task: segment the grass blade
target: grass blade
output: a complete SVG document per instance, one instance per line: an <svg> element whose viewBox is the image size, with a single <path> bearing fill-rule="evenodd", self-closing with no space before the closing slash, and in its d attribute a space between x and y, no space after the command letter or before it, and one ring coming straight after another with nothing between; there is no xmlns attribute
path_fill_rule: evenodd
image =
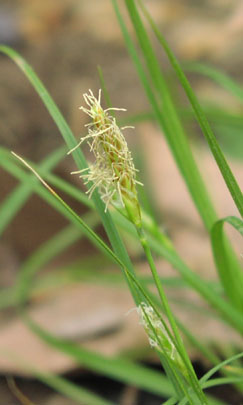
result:
<svg viewBox="0 0 243 405"><path fill-rule="evenodd" d="M73 358L77 363L94 371L126 383L133 384L147 391L162 395L169 396L173 394L173 390L167 378L160 373L149 369L143 366L137 365L127 360L119 358L108 358L100 354L93 352L71 343L66 342L52 335L40 327L30 319L25 317L25 320L32 331L42 340L55 349L67 354L69 356Z"/></svg>
<svg viewBox="0 0 243 405"><path fill-rule="evenodd" d="M31 370L36 377L45 384L49 386L58 392L82 405L115 405L109 401L104 399L88 390L72 383L66 379L62 377L45 373L43 373L33 370Z"/></svg>
<svg viewBox="0 0 243 405"><path fill-rule="evenodd" d="M220 297L215 291L208 288L208 283L201 278L188 267L179 256L175 250L171 242L165 234L161 240L157 240L152 236L148 234L148 240L153 251L163 257L171 263L175 269L177 269L184 280L215 308L216 308L224 319L239 331L243 333L242 315L231 305ZM20 180L23 181L28 181L29 177L22 169L12 162L12 156L9 162L10 153L2 152L0 155L0 164L8 171ZM57 210L76 226L77 226L77 222L60 206L50 193L38 183L32 185L35 190L40 196ZM118 213L114 211L113 216L117 224L136 238L136 232L133 226ZM4 297L4 301L8 300L12 297Z"/></svg>
<svg viewBox="0 0 243 405"><path fill-rule="evenodd" d="M223 299L214 289L210 288L206 280L203 279L190 269L177 252L169 238L164 234L161 240L148 233L147 236L150 246L154 252L169 262L179 273L184 280L201 296L214 308L217 310L222 317L224 319L241 333L243 333L242 313L235 308L228 302ZM124 220L121 216L114 212L113 217L118 225L135 237L136 233L131 224Z"/></svg>
<svg viewBox="0 0 243 405"><path fill-rule="evenodd" d="M0 235L2 234L8 225L16 214L21 208L30 196L32 192L32 181L36 182L37 180L34 175L30 175L29 182L24 184L22 184L15 188L11 195L8 195L5 200L0 207ZM43 161L40 165L40 168L45 171L48 171L54 168L59 162L65 153L63 146L55 151L46 158ZM5 150L1 148L2 151Z"/></svg>
<svg viewBox="0 0 243 405"><path fill-rule="evenodd" d="M44 372L40 370L36 367L26 362L26 361L23 357L15 355L14 352L3 351L5 352L0 354L3 355L15 363L21 369L26 373L30 374L45 384L52 388L56 391L62 394L66 397L71 399L82 405L115 405L109 401L102 398L96 394L86 389L74 384L63 377L57 376L49 372ZM33 403L23 396L20 390L15 386L14 380L10 379L9 382L11 385L12 391L21 403L25 404L34 405Z"/></svg>
<svg viewBox="0 0 243 405"><path fill-rule="evenodd" d="M203 134L207 141L217 164L226 184L237 207L241 216L243 217L243 196L239 186L222 152L205 115L203 110L200 105L195 94L192 89L189 82L180 66L180 65L163 36L140 0L139 3L156 36L166 53L170 61L181 84L184 89L191 104Z"/></svg>
<svg viewBox="0 0 243 405"><path fill-rule="evenodd" d="M48 190L46 190L42 185L40 188L35 185L36 189L40 195L44 197L56 209L60 212L67 218L80 227L86 236L98 247L114 261L120 266L124 267L124 265L120 259L116 255L96 233L69 207L53 189L51 192L51 188L46 183ZM22 169L11 162L10 156L1 159L1 165L14 174L18 178L22 180L28 181L29 177Z"/></svg>
<svg viewBox="0 0 243 405"><path fill-rule="evenodd" d="M233 267L232 265L232 261L229 262L228 251L228 246L225 240L223 229L225 223L232 225L243 237L243 222L241 219L234 217L227 217L217 221L212 228L211 233L211 240L214 256L215 261L222 284L226 293L233 305L234 305L242 311L243 309L243 299L242 295L243 287L243 276L242 269L237 261Z"/></svg>
<svg viewBox="0 0 243 405"><path fill-rule="evenodd" d="M206 64L196 62L193 62L185 64L185 70L189 72L198 73L203 75L211 79L217 83L235 96L241 101L243 101L243 91L242 87L238 84L230 77L226 74L211 66L206 65Z"/></svg>
<svg viewBox="0 0 243 405"><path fill-rule="evenodd" d="M208 381L204 384L204 388L208 388L217 386L222 385L230 384L231 385L243 382L243 377L220 377L222 378L218 378L212 379Z"/></svg>
<svg viewBox="0 0 243 405"><path fill-rule="evenodd" d="M231 357L227 359L218 364L210 370L200 379L200 383L203 385L206 381L208 381L211 376L217 372L223 367L236 360L243 357L243 352L240 353Z"/></svg>
<svg viewBox="0 0 243 405"><path fill-rule="evenodd" d="M147 78L127 30L118 8L117 1L113 0L113 4L127 45L130 53L136 66L139 75L159 124L165 135L178 166L183 176L197 208L207 229L210 229L212 224L216 219L216 215L195 161L187 138L185 134L170 95L165 79L162 74L156 57L144 27L142 23L133 0L126 0L126 4L132 21L150 74L150 78L153 82L156 89L158 89L160 97L162 101L162 107L158 104L152 91L150 82Z"/></svg>
<svg viewBox="0 0 243 405"><path fill-rule="evenodd" d="M67 123L56 105L44 86L31 67L16 51L4 45L0 45L0 51L12 59L23 72L40 97L60 131L67 145L69 150L75 147L77 143ZM108 211L104 212L105 207L99 196L98 192L96 189L92 196L94 202L97 210L98 211L107 234L114 251L117 255L131 271L134 271L132 264L122 241L115 227ZM73 157L79 170L86 168L88 165L80 148L78 148L73 153Z"/></svg>

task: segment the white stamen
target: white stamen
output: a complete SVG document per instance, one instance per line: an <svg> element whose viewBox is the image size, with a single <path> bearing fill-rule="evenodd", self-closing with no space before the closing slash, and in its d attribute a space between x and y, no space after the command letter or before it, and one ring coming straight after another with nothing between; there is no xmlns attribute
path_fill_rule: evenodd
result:
<svg viewBox="0 0 243 405"><path fill-rule="evenodd" d="M122 129L120 130L129 129L135 129L135 127L133 126L125 126L120 128Z"/></svg>

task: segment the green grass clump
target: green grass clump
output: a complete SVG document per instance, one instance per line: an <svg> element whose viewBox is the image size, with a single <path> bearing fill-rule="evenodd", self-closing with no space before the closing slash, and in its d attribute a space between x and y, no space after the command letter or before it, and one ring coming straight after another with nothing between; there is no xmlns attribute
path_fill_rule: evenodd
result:
<svg viewBox="0 0 243 405"><path fill-rule="evenodd" d="M78 170L82 172L89 167L81 149L76 147L76 140L63 116L42 83L28 63L14 49L0 45L0 51L12 59L22 71L39 95L63 137L66 147L58 149L38 164L18 160L6 148L0 148L0 165L21 182L0 206L0 233L2 233L34 191L70 222L68 226L37 249L21 266L15 285L0 294L0 307L16 306L21 309L21 316L31 330L49 346L71 357L79 364L99 373L168 398L167 404L223 404L207 394L206 388L221 384L233 384L242 391L242 370L237 366L227 367L228 363L239 361L242 353L220 362L216 354L179 321L171 309L164 287L168 280L159 277L154 259L155 254L167 260L179 274L179 278L169 280L173 288L181 287L193 290L212 308L216 317L239 333L243 334L243 274L237 257L224 232L224 224L228 223L243 235L243 220L236 217L218 218L200 171L182 122L166 79L144 24L144 18L148 21L152 30L166 54L190 102L191 110L186 113L195 116L240 215L243 215L243 200L242 193L208 121L206 108L201 106L180 65L141 1L124 0L138 40L136 46L129 33L116 0L111 0L128 49L151 106L151 111L136 119L151 119L156 120L166 139L210 240L218 275L217 284L199 277L180 256L167 234L161 230L150 208L147 213L136 195L134 178L128 178L133 169L131 165L126 168L128 175L121 178L118 188L123 205L116 210L106 209L112 201L113 195L108 188L110 198L107 204L96 187L92 188L91 199L83 192L51 172L69 149L72 154ZM88 269L77 279L72 277L72 272L66 273L65 278L44 276L40 278L35 277L47 263L77 240L84 237L88 238L106 259L119 268L133 297L137 310L150 342L157 353L166 375L121 357L108 358L53 336L30 319L25 312L25 303L38 289L48 288L51 282L58 283L76 282L83 278L92 280L92 275L97 268ZM92 106L90 112L93 119L94 136L101 136L103 150L109 158L107 171L116 167L116 177L123 176L124 169L119 160L123 141L118 132L115 144L114 135L108 140L107 128L116 131L114 114L110 120L99 110L99 120L92 116ZM63 394L83 404L110 404L110 402L59 377L41 373L31 365L26 365L33 375ZM152 275L146 279L137 274L119 232L125 232L142 247ZM200 380L196 376L181 335L185 335L192 346L196 347L212 364L213 368ZM207 75L229 90L242 100L242 89L230 79L217 70L195 65L189 68ZM88 211L81 219L52 187L64 192L86 206ZM102 223L109 241L109 246L95 231L95 225ZM107 279L107 275L99 274L100 283L121 282L119 277ZM222 376L212 379L213 374L221 370ZM151 285L157 286L157 294L151 291ZM104 92L110 106L108 91L105 87ZM229 114L220 113L230 123ZM33 172L27 172L23 167L22 162ZM101 80L104 87L103 74L99 70ZM102 119L105 126L105 133L101 125ZM114 179L108 186L113 187Z"/></svg>

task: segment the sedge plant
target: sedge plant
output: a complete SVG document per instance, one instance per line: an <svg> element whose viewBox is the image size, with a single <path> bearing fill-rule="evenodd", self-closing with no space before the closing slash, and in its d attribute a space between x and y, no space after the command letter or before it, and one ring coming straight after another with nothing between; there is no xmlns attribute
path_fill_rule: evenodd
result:
<svg viewBox="0 0 243 405"><path fill-rule="evenodd" d="M95 163L87 168L71 173L78 174L85 179L85 184L91 185L87 192L90 198L97 187L101 197L105 204L105 212L111 203L120 210L124 209L128 219L135 227L140 241L146 255L161 302L161 306L167 316L171 330L168 327L165 321L155 308L153 303L144 289L136 279L126 268L119 259L118 262L125 272L140 315L141 321L148 335L150 344L157 350L162 363L170 378L175 388L175 392L179 399L188 398L189 403L199 403L206 404L207 400L202 391L184 347L173 315L171 311L152 256L150 248L143 230L140 206L137 195L136 184L143 185L136 180L136 170L134 166L132 157L124 137L114 118L108 114L110 110L118 110L114 108L103 109L100 103L101 91L97 100L91 91L83 96L89 108L80 108L92 118L92 122L86 125L89 133L73 148L68 153L73 153L87 138L91 150L95 156ZM86 228L86 226L60 197L40 176L26 161L13 152L16 157L32 171L51 194ZM91 230L92 239L100 240ZM100 242L104 247L104 242Z"/></svg>
<svg viewBox="0 0 243 405"><path fill-rule="evenodd" d="M114 111L119 109L111 107L105 110L101 107L101 90L97 100L90 89L89 94L84 94L84 99L89 108L80 107L84 112L90 116L91 122L85 125L88 127L88 135L81 139L78 145L68 153L71 153L85 141L89 142L90 150L95 155L95 163L87 168L72 173L77 174L85 180L85 184L91 184L88 193L90 197L97 187L101 196L105 204L105 212L111 203L120 210L124 209L128 218L135 227L140 241L146 255L161 302L167 316L174 335L171 339L168 333L168 327L163 328L163 323L159 319L157 320L152 307L143 302L139 301L139 308L147 332L150 337L150 341L160 351L166 362L171 373L180 370L185 379L191 377L193 383L197 383L188 357L182 343L173 315L171 311L154 263L150 248L143 230L140 205L136 188L136 184L143 185L136 178L136 171L131 154L124 137L114 117L108 114L110 110ZM176 376L174 381L177 392L184 397L185 391L183 382ZM199 385L195 385L199 396L203 396L201 391ZM183 354L186 364L184 363L179 352L180 350ZM188 363L190 368L190 372L188 372ZM155 337L151 339L151 333ZM175 339L176 346L172 340Z"/></svg>
<svg viewBox="0 0 243 405"><path fill-rule="evenodd" d="M23 318L32 331L55 350L59 350L75 359L77 363L124 382L136 385L167 398L169 404L218 404L223 403L205 394L204 389L217 384L237 384L237 389L241 389L242 375L238 365L229 367L229 363L240 359L241 355L233 356L221 363L215 354L180 323L171 309L164 288L166 281L158 274L153 257L154 253L166 259L177 271L180 277L179 281L195 291L215 310L214 314L242 335L243 331L242 312L242 273L231 246L224 234L224 224L228 223L242 234L242 220L236 217L218 218L199 170L162 71L137 6L139 5L161 45L165 50L174 69L190 101L196 117L238 209L242 214L242 195L237 183L206 119L204 113L179 64L142 3L131 0L125 1L141 50L140 57L129 34L116 0L112 2L128 48L152 108L152 115L163 131L186 184L210 237L219 279L216 287L196 274L179 255L168 236L161 230L153 217L144 211L138 198L137 187L143 187L137 178L137 171L123 134L123 130L117 123L113 113L118 109L109 106L106 110L102 107L100 91L97 99L91 91L83 96L87 105L80 109L90 117L91 122L86 126L88 133L77 143L67 123L40 80L24 59L13 50L5 46L0 46L0 51L12 58L35 88L60 131L77 166L76 172L87 186L87 194L50 172L64 155L63 149L56 151L38 165L28 162L4 149L0 149L0 165L22 182L0 207L0 232L2 232L30 195L34 191L69 221L71 225L45 243L22 265L15 285L0 296L0 307L14 305L23 308L25 303L38 287L33 278L49 260L79 238L85 236L104 254L121 269L134 300L136 310L151 345L157 354L168 377L126 359L116 358L109 359L53 336L34 322L23 312ZM149 284L137 274L119 233L118 228L125 231L141 244L152 275ZM109 404L105 399L97 397L86 391L77 390L75 386L65 380L42 374L36 371L35 375L47 384L81 403L86 398L87 404ZM215 367L199 381L196 376L181 337L181 332ZM81 219L66 203L52 187L60 189L87 206L90 211ZM94 157L94 163L88 164L81 150L83 142L87 142ZM110 246L97 235L94 228L100 221L103 225L109 240ZM224 377L211 379L214 372L223 369ZM34 173L34 177L21 168L20 161ZM151 279L157 288L157 295L150 290ZM148 65L144 70L144 62ZM36 181L36 175L41 183ZM226 299L222 294L223 289Z"/></svg>

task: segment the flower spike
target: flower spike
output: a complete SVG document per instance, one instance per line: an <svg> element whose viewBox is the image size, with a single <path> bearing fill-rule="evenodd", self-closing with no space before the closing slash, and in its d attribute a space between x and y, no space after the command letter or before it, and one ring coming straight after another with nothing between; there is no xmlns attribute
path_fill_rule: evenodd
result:
<svg viewBox="0 0 243 405"><path fill-rule="evenodd" d="M85 125L88 129L88 134L80 140L80 142L68 153L71 153L86 140L95 157L95 163L90 166L88 172L80 171L74 173L79 173L81 178L85 179L85 184L93 183L87 191L90 198L97 187L102 199L105 203L105 209L106 211L110 203L125 208L129 218L137 227L141 227L141 215L137 195L136 184L142 184L136 180L136 171L131 154L129 150L125 139L113 116L110 116L108 112L112 110L116 110L126 111L125 109L119 108L107 108L105 111L101 106L101 89L96 99L91 90L83 95L84 99L88 107L80 107L81 110L91 117L92 122Z"/></svg>
<svg viewBox="0 0 243 405"><path fill-rule="evenodd" d="M170 337L166 331L165 327L160 319L152 307L144 302L141 302L137 310L140 317L140 323L144 328L148 336L150 346L154 348L169 359L186 377L187 375L187 371L181 357L176 348L173 342Z"/></svg>

